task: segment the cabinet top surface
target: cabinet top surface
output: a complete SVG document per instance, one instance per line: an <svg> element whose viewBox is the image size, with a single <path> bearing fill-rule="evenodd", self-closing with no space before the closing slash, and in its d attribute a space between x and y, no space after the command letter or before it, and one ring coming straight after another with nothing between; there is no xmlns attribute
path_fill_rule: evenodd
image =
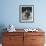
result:
<svg viewBox="0 0 46 46"><path fill-rule="evenodd" d="M7 33L18 33L16 32L20 33L24 32L26 33L30 32L28 33L46 33L42 31L32 31L34 32L30 31L27 32L23 29L16 29L16 31L14 32L8 32L7 30Z"/></svg>

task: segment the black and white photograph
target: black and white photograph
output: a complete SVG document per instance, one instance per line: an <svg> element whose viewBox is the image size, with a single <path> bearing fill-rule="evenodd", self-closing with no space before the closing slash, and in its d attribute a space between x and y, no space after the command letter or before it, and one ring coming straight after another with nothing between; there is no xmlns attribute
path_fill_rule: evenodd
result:
<svg viewBox="0 0 46 46"><path fill-rule="evenodd" d="M34 22L34 5L20 5L19 10L19 18L20 22L25 22L23 23L28 22Z"/></svg>

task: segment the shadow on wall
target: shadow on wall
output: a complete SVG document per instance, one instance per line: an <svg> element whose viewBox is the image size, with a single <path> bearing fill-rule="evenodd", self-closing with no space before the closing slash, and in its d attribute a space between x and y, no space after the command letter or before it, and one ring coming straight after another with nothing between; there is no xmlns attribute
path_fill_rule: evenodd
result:
<svg viewBox="0 0 46 46"><path fill-rule="evenodd" d="M4 24L0 24L0 43L2 43L2 38L3 34L1 34L7 30L4 30L4 28L6 28Z"/></svg>

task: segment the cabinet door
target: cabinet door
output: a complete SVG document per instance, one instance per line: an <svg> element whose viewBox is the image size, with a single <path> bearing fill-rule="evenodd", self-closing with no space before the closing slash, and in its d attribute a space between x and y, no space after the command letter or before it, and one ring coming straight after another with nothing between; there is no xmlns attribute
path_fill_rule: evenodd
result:
<svg viewBox="0 0 46 46"><path fill-rule="evenodd" d="M24 46L32 46L32 36L30 35L26 35L29 33L25 33L24 36Z"/></svg>
<svg viewBox="0 0 46 46"><path fill-rule="evenodd" d="M2 46L8 46L9 41L9 37L7 36L3 36L3 39Z"/></svg>
<svg viewBox="0 0 46 46"><path fill-rule="evenodd" d="M44 46L44 36L32 36L32 46Z"/></svg>
<svg viewBox="0 0 46 46"><path fill-rule="evenodd" d="M17 35L19 34L15 35L8 35L3 37L3 46L23 46L23 35Z"/></svg>
<svg viewBox="0 0 46 46"><path fill-rule="evenodd" d="M23 36L16 36L14 40L14 42L15 46L23 46Z"/></svg>

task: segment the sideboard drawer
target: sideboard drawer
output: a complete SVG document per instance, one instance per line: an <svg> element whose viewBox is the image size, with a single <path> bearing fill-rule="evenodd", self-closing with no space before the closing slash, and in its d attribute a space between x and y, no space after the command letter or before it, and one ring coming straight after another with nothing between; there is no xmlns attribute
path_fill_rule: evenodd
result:
<svg viewBox="0 0 46 46"><path fill-rule="evenodd" d="M26 32L25 31L24 36L32 36L30 35L35 36L42 36L43 35L44 37L44 32Z"/></svg>
<svg viewBox="0 0 46 46"><path fill-rule="evenodd" d="M3 35L8 36L23 36L23 32L4 32Z"/></svg>
<svg viewBox="0 0 46 46"><path fill-rule="evenodd" d="M32 43L35 44L43 44L44 42L44 36L32 36Z"/></svg>

